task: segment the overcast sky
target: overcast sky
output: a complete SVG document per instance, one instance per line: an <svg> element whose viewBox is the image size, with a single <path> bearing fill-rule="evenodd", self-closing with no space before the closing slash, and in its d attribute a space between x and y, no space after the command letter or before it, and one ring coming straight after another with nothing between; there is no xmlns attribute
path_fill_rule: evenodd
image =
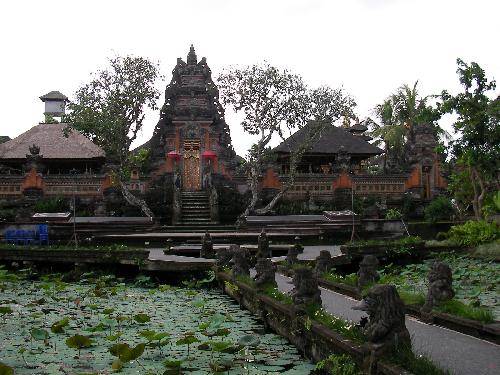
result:
<svg viewBox="0 0 500 375"><path fill-rule="evenodd" d="M58 90L70 97L81 84L89 79L90 73L105 65L107 56L132 54L142 56L158 61L166 80L157 85L163 92L178 57L185 58L192 42L200 59L205 55L215 77L227 65L245 65L267 61L274 65L288 68L302 75L311 87L325 84L334 87L342 86L357 100L359 116L368 115L373 107L403 83L411 84L418 80L422 95L438 93L443 89L457 91L456 58L478 62L490 77L500 78L500 1L495 0L270 0L112 1L108 0L92 1L18 1L0 1L1 67L0 72L0 104L3 116L0 126L0 135L17 136L42 120L43 105L37 97L52 90ZM252 140L243 134L236 117L227 110L227 117L236 151L243 156ZM148 140L160 115L148 112L140 142Z"/></svg>

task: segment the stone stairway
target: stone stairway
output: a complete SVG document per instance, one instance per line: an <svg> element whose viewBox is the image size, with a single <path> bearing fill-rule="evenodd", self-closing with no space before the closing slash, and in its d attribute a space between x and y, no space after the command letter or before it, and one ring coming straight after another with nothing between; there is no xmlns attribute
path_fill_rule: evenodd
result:
<svg viewBox="0 0 500 375"><path fill-rule="evenodd" d="M181 212L180 225L207 225L212 224L210 213L210 205L208 193L204 191L183 191L181 194Z"/></svg>

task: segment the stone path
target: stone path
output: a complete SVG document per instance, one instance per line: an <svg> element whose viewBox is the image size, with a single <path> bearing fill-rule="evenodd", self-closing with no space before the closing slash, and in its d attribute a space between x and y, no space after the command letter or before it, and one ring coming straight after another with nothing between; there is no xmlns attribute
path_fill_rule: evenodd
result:
<svg viewBox="0 0 500 375"><path fill-rule="evenodd" d="M406 320L407 327L412 337L412 344L415 352L429 357L433 362L457 375L500 375L500 346L486 341L438 326L423 323L407 315ZM356 300L323 288L321 288L321 295L324 307L328 312L348 320L357 321L363 316L362 312L350 309L352 306L358 303ZM284 292L289 292L292 288L291 279L280 274L275 274L279 289Z"/></svg>
<svg viewBox="0 0 500 375"><path fill-rule="evenodd" d="M321 250L328 250L332 256L336 256L341 255L340 249L340 245L305 245L304 248L304 252L298 255L298 259L303 260L312 260L316 259L319 255ZM282 256L280 257L274 257L271 259L275 262L278 261L285 260L286 256Z"/></svg>

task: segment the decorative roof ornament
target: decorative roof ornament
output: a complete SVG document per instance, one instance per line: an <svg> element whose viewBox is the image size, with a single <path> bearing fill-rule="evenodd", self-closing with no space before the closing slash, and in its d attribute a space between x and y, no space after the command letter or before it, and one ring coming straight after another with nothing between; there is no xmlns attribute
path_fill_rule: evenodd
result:
<svg viewBox="0 0 500 375"><path fill-rule="evenodd" d="M197 63L197 58L194 47L191 43L189 54L188 52L187 59L187 64L190 65L196 65Z"/></svg>

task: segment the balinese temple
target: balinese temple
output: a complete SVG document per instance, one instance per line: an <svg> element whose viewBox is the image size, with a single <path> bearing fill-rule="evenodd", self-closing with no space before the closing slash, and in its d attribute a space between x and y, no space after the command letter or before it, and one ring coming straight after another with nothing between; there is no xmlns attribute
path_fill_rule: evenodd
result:
<svg viewBox="0 0 500 375"><path fill-rule="evenodd" d="M162 186L174 194L174 198L163 197L163 202L174 202L165 220L172 223L213 223L218 221L218 202L224 201L224 196L217 196L217 189L222 185L241 192L248 191L246 176L237 174L237 165L242 161L232 147L229 127L224 118L224 110L219 100L219 92L211 77L211 72L205 57L199 61L192 45L185 61L179 58L172 72L172 78L165 91L165 101L160 112L160 118L149 141L133 151L148 150L149 168L132 171L128 187L136 193L145 196ZM68 98L56 90L39 98L44 102L46 121L36 125L14 139L0 136L0 202L20 202L54 196L70 197L74 194L89 205L89 212L110 215L114 212L101 212L113 193L113 179L105 173L106 158L103 150L77 131L66 132L67 124L57 122L55 118L62 118ZM339 127L327 125L303 155L299 164L294 186L287 192L285 199L301 199L311 196L318 199L331 199L336 193L401 197L407 193L418 200L429 200L447 186L441 174L439 157L435 151L436 139L430 127L425 125L416 126L408 151L409 168L403 173L391 174L370 174L365 167L368 161L384 152L370 143L366 125L346 123ZM316 124L312 123L298 131L274 149L276 161L265 170L261 185L262 189L278 190L289 177L289 154Z"/></svg>
<svg viewBox="0 0 500 375"><path fill-rule="evenodd" d="M181 177L181 186L184 191L200 191L207 188L207 174L216 179L231 179L235 169L237 158L231 143L230 130L224 119L224 110L219 101L219 92L211 77L211 71L207 64L205 56L199 62L194 49L192 45L185 61L179 58L175 67L172 72L172 79L165 91L165 101L160 113L160 119L149 142L140 148L147 147L150 151L153 168L153 174L178 172Z"/></svg>

